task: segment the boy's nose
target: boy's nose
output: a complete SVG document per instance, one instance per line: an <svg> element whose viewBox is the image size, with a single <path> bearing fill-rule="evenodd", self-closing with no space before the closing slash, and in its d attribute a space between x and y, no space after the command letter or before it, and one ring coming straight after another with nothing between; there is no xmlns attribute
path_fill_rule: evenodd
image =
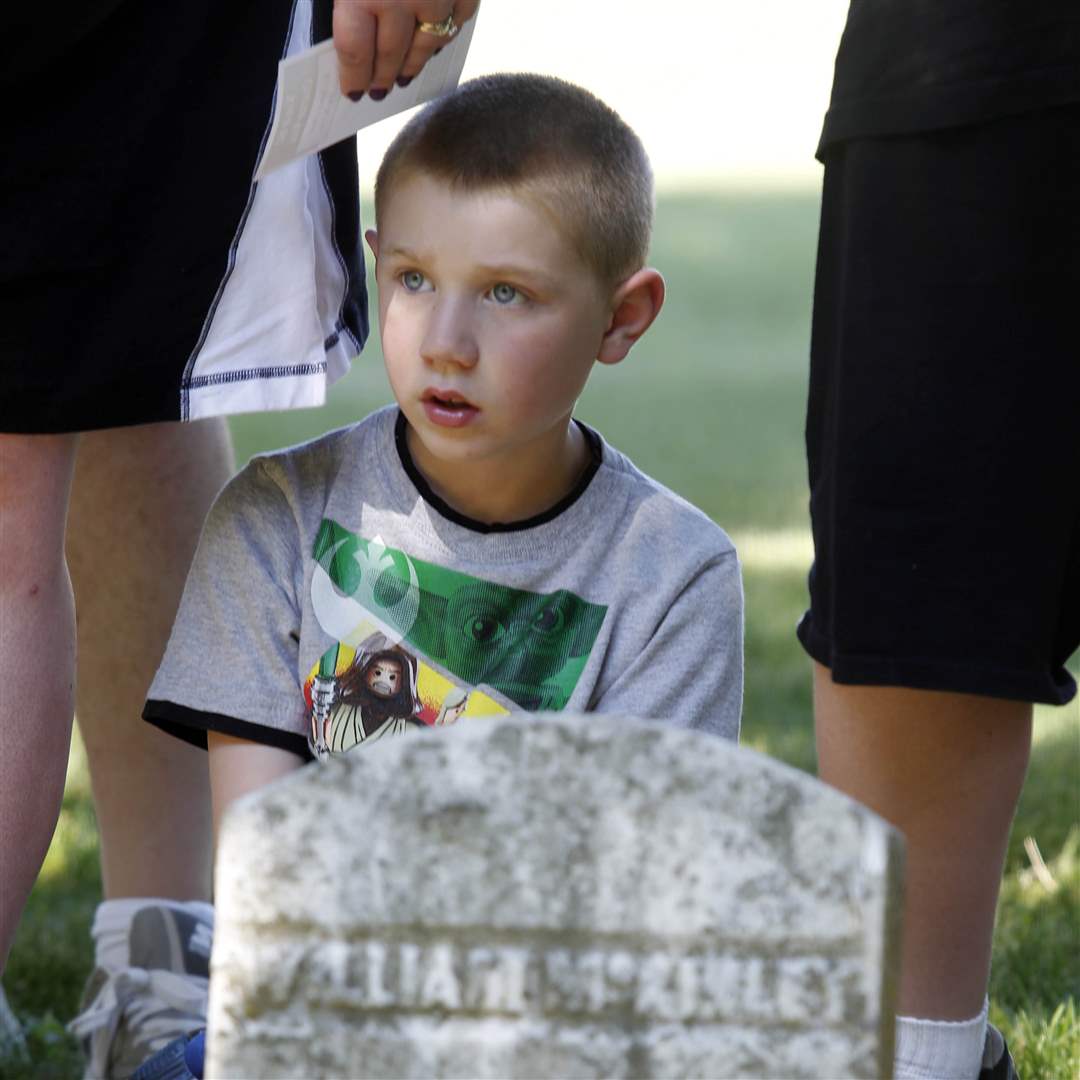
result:
<svg viewBox="0 0 1080 1080"><path fill-rule="evenodd" d="M472 325L470 306L466 302L449 299L436 305L421 344L421 354L424 360L437 369L441 367L473 367L478 359L478 347Z"/></svg>

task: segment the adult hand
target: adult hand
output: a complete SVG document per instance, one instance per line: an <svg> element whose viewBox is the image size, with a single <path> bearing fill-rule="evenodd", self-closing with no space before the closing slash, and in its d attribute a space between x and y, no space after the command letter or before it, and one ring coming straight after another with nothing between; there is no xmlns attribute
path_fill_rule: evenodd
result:
<svg viewBox="0 0 1080 1080"><path fill-rule="evenodd" d="M396 83L403 86L419 73L433 54L452 39L420 31L419 24L423 22L440 22L452 14L458 28L474 15L480 0L334 0L333 19L333 36L339 63L339 81L343 93L356 101L366 90L375 100L381 100Z"/></svg>

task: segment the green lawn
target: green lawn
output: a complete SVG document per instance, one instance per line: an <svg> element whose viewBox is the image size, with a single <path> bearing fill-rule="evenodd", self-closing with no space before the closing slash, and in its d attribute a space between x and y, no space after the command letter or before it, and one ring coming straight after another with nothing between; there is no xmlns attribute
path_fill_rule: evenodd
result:
<svg viewBox="0 0 1080 1080"><path fill-rule="evenodd" d="M808 664L792 633L805 604L805 575L809 560L802 433L817 206L816 195L716 195L661 198L652 260L668 278L669 300L656 326L621 366L597 369L579 410L640 466L707 510L736 537L745 564L747 604L747 670L744 742L811 772L814 768ZM1025 1079L1075 1077L1080 1067L1080 712L1075 702L1065 710L1039 709L1031 770L1016 823L999 917L992 982L993 1017L1004 1030ZM16 943L5 982L11 1002L31 1027L32 1066L0 1062L3 1077L66 1077L78 1075L78 1057L61 1024L73 1014L89 961L87 928L99 890L94 819L84 761L76 744L60 826ZM351 420L390 399L375 340L323 410L240 418L233 425L240 460L257 450L295 442ZM1038 843L1047 871L1036 873L1022 843L1029 835Z"/></svg>

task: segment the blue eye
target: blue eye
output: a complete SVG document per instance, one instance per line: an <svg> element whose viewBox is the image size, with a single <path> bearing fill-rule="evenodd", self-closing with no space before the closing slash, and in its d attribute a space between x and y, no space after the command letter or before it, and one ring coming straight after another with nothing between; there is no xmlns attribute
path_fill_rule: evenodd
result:
<svg viewBox="0 0 1080 1080"><path fill-rule="evenodd" d="M403 272L400 276L401 283L406 290L412 292L420 291L425 282L425 278L423 274L418 271L410 270Z"/></svg>
<svg viewBox="0 0 1080 1080"><path fill-rule="evenodd" d="M517 300L521 299L521 295L516 288L504 282L500 282L493 286L491 293L492 298L499 304L506 305L514 303Z"/></svg>

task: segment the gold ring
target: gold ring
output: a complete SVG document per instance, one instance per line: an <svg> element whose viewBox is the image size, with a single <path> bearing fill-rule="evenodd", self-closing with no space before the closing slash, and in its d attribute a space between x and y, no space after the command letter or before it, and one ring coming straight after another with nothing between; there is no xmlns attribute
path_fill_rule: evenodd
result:
<svg viewBox="0 0 1080 1080"><path fill-rule="evenodd" d="M427 33L437 37L444 38L453 37L459 29L454 20L453 11L442 20L435 22L418 22L417 31Z"/></svg>

